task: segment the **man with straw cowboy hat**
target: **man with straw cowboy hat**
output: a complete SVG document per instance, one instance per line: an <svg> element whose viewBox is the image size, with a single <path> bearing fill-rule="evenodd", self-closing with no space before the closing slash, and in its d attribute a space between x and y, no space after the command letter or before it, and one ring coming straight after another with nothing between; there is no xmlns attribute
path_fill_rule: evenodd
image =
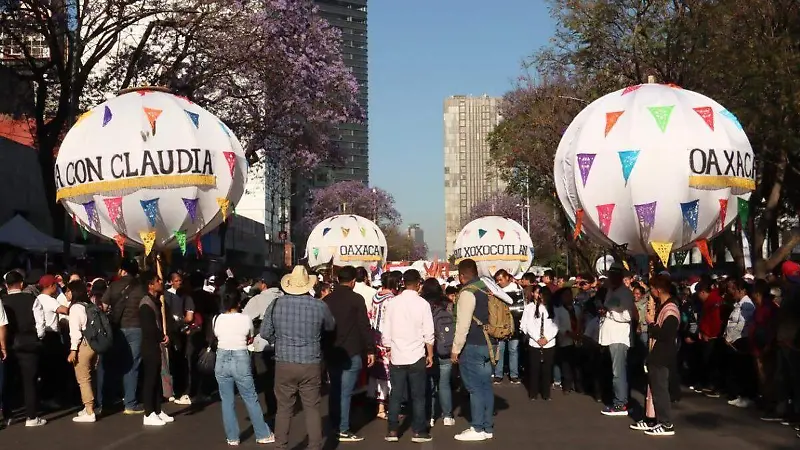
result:
<svg viewBox="0 0 800 450"><path fill-rule="evenodd" d="M335 326L335 321L327 305L309 294L317 280L316 276L309 275L305 267L299 265L281 279L281 288L287 294L274 300L266 309L260 331L260 336L270 342L274 343L276 367L275 372L275 393L277 404L275 427L276 449L287 449L291 420L295 402L295 394L299 394L305 412L308 437L308 450L320 450L323 444L320 405L321 367L322 358L321 341L323 331L332 331Z"/></svg>

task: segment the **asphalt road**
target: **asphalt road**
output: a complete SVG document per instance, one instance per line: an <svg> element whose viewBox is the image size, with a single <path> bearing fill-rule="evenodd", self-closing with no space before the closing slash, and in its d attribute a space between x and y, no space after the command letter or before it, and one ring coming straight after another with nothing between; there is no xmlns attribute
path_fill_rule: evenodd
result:
<svg viewBox="0 0 800 450"><path fill-rule="evenodd" d="M650 437L627 429L632 419L601 416L599 404L582 395L563 396L556 391L551 402L529 402L523 387L506 384L495 387L497 411L494 440L483 443L460 443L453 440L454 434L469 426L458 410L456 427L443 427L440 421L432 431L433 442L425 444L410 443L410 432L405 433L397 444L383 442L386 425L384 421L370 418L369 407L363 404L354 406L352 423L356 432L367 438L362 443L338 444L342 447L357 449L394 448L457 449L470 447L555 449L562 450L590 445L592 449L644 448L651 450L680 448L682 444L694 448L793 450L800 448L800 441L790 427L761 422L755 410L742 410L729 406L721 399L709 399L687 392L675 411L676 435L672 437ZM177 418L174 423L158 429L144 429L141 416L107 415L93 424L76 424L70 421L73 411L64 411L46 416L50 421L45 427L25 428L23 423L17 423L0 431L0 448L34 450L131 450L173 448L226 449L219 404L213 403L203 408L169 405L164 409ZM305 449L303 420L300 411L293 421L291 448ZM241 402L238 415L244 431L243 447L271 447L256 445ZM457 404L466 404L457 392L454 399ZM328 448L336 448L336 443L329 443Z"/></svg>

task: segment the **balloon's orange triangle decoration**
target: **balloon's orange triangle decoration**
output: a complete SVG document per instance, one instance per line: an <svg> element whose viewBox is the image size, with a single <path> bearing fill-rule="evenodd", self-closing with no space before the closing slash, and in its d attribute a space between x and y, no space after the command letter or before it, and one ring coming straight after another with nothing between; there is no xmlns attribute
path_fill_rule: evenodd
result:
<svg viewBox="0 0 800 450"><path fill-rule="evenodd" d="M606 117L605 136L607 136L617 122L620 117L625 111L616 111L614 112L607 112Z"/></svg>
<svg viewBox="0 0 800 450"><path fill-rule="evenodd" d="M156 122L163 110L144 107L143 109L147 117L151 127L152 133L154 136L156 133Z"/></svg>

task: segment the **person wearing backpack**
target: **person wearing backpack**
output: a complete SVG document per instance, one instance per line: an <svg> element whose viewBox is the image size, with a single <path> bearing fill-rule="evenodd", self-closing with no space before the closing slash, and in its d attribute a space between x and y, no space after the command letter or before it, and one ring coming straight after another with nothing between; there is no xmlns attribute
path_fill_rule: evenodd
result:
<svg viewBox="0 0 800 450"><path fill-rule="evenodd" d="M65 296L69 303L68 315L70 352L67 360L74 369L84 408L72 420L77 423L94 423L96 419L94 404L94 393L92 387L92 371L96 364L97 354L84 336L89 320L87 311L92 308L98 309L95 305L91 304L88 294L87 287L83 281L75 280L67 284L65 290Z"/></svg>
<svg viewBox="0 0 800 450"><path fill-rule="evenodd" d="M423 284L420 296L429 302L431 306L434 328L434 367L429 369L430 403L430 423L432 428L435 424L436 412L436 401L438 397L438 403L444 426L453 426L455 422L453 415L451 379L452 373L452 363L450 359L455 333L455 318L449 310L450 303L444 295L442 288L438 281L433 278L428 278Z"/></svg>
<svg viewBox="0 0 800 450"><path fill-rule="evenodd" d="M463 383L470 395L471 427L454 437L457 441L484 441L493 437L494 394L492 384L494 354L498 339L489 335L485 325L490 325L490 300L485 283L480 279L476 262L471 259L463 259L458 264L459 280L463 287L458 296L457 302L456 329L451 356L452 364L460 364L460 372Z"/></svg>

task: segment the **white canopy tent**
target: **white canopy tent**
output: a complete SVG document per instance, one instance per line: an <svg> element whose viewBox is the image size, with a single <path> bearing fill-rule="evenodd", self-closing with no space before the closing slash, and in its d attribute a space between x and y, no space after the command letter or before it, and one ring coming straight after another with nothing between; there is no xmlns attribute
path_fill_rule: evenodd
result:
<svg viewBox="0 0 800 450"><path fill-rule="evenodd" d="M0 243L4 243L27 250L31 252L42 253L54 253L59 254L63 252L64 243L60 240L50 236L40 231L33 225L20 215L16 216L0 227ZM71 253L74 255L81 255L85 253L85 247L81 245L71 244Z"/></svg>

